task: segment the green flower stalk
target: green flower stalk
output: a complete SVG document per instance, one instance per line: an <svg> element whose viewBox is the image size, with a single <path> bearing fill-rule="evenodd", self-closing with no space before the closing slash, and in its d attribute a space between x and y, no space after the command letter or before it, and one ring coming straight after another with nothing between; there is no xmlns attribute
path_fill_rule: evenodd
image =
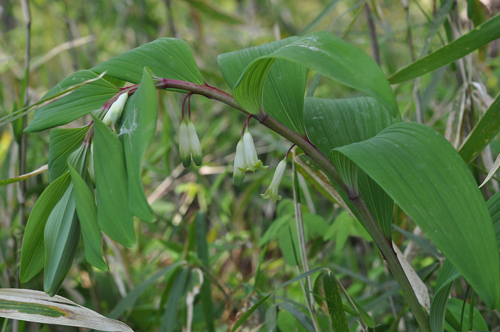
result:
<svg viewBox="0 0 500 332"><path fill-rule="evenodd" d="M272 199L273 203L277 204L276 203L277 201L282 199L282 195L278 195L278 188L280 184L286 169L286 163L287 165L286 159L283 159L278 165L270 185L269 187L264 194L260 195L265 199Z"/></svg>
<svg viewBox="0 0 500 332"><path fill-rule="evenodd" d="M128 92L121 94L114 103L113 103L103 119L103 123L107 125L108 126L112 124L110 123L116 123L121 116L122 113L126 102L128 98Z"/></svg>
<svg viewBox="0 0 500 332"><path fill-rule="evenodd" d="M233 176L233 183L237 186L241 185L244 179L247 166L247 164L245 158L244 146L243 139L241 138L237 145L234 163Z"/></svg>
<svg viewBox="0 0 500 332"><path fill-rule="evenodd" d="M246 170L254 172L257 169L263 169L263 170L268 168L268 166L263 166L262 160L259 160L257 154L252 135L249 132L247 127L243 136L243 140L244 152L246 164Z"/></svg>

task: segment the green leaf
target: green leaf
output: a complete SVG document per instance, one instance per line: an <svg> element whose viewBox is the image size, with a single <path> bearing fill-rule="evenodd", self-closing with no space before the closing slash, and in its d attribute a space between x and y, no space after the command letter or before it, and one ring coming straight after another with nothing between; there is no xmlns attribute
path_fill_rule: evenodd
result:
<svg viewBox="0 0 500 332"><path fill-rule="evenodd" d="M25 128L25 132L31 133L66 124L80 117L100 108L112 97L119 92L119 88L102 78L81 86L66 96L36 110L33 121ZM98 77L94 72L87 70L81 70L71 75L49 91L43 98L44 99L55 95L70 87Z"/></svg>
<svg viewBox="0 0 500 332"><path fill-rule="evenodd" d="M496 238L497 244L500 248L500 191L499 191L493 195L486 203L491 217L494 230Z"/></svg>
<svg viewBox="0 0 500 332"><path fill-rule="evenodd" d="M272 292L261 299L241 316L236 323L232 326L231 332L235 331L250 317L252 313L260 307L269 297L282 288L294 282L307 277L323 269L324 268L316 268L306 272L284 283L277 288Z"/></svg>
<svg viewBox="0 0 500 332"><path fill-rule="evenodd" d="M134 83L139 83L142 79L144 67L149 67L157 77L186 81L198 84L204 84L204 81L200 73L188 44L181 40L173 38L161 38L151 42L117 56L94 67L90 70L99 73L107 71L105 75Z"/></svg>
<svg viewBox="0 0 500 332"><path fill-rule="evenodd" d="M45 258L44 281L44 291L51 296L55 295L62 284L73 262L78 247L80 234L80 226L78 220L74 198L73 184L70 184L63 196L54 208L50 214L46 224L44 233L45 243Z"/></svg>
<svg viewBox="0 0 500 332"><path fill-rule="evenodd" d="M278 306L284 309L294 316L297 321L301 323L301 324L307 331L311 332L315 332L315 329L311 320L306 314L291 304L286 302L279 302Z"/></svg>
<svg viewBox="0 0 500 332"><path fill-rule="evenodd" d="M163 316L160 331L171 332L175 330L177 319L177 312L180 306L179 301L182 296L185 292L188 280L190 269L184 266L177 275L174 282Z"/></svg>
<svg viewBox="0 0 500 332"><path fill-rule="evenodd" d="M146 197L144 191L141 178L141 168L143 159L147 149L151 142L155 133L158 116L158 106L156 89L150 73L148 69L144 68L143 78L136 92L128 100L126 104L121 118L117 126L117 131L122 142L125 155L127 170L129 193L129 204L131 212L139 218L148 222L154 222L156 218L153 211L149 205Z"/></svg>
<svg viewBox="0 0 500 332"><path fill-rule="evenodd" d="M266 311L265 318L265 322L266 332L276 332L277 327L278 311L277 305L273 304L269 306L269 307Z"/></svg>
<svg viewBox="0 0 500 332"><path fill-rule="evenodd" d="M135 235L133 218L129 208L129 197L127 176L123 148L117 136L103 123L97 117L93 116L94 124L94 163L97 203L97 217L99 228L111 238L126 247L130 248L135 245Z"/></svg>
<svg viewBox="0 0 500 332"><path fill-rule="evenodd" d="M325 156L329 156L332 149L353 143L363 141L373 137L385 128L398 121L389 114L382 104L372 97L362 97L360 98L332 100L328 99L306 98L304 109L304 115L308 137L311 141ZM332 161L343 180L351 188L359 187L359 192L387 239L391 238L391 230L393 206L393 201L378 184L360 170L355 164L345 157L337 155ZM350 199L346 198L343 200L351 207ZM352 207L351 212L356 210Z"/></svg>
<svg viewBox="0 0 500 332"><path fill-rule="evenodd" d="M264 78L267 77L264 83L264 87L259 102L263 102L262 106L259 104L257 109L249 110L256 115L262 108L270 115L288 128L301 135L305 136L303 113L304 94L306 82L306 68L300 65L289 61L281 60L276 61L272 60L267 67L261 69L265 71ZM258 58L268 55L280 48L289 44L298 39L297 37L291 37L283 40L219 55L218 60L219 66L224 77L230 88L234 90L248 65Z"/></svg>
<svg viewBox="0 0 500 332"><path fill-rule="evenodd" d="M334 332L348 332L349 330L344 310L339 286L337 280L333 274L329 270L323 277L323 286L325 291L325 295L331 321Z"/></svg>
<svg viewBox="0 0 500 332"><path fill-rule="evenodd" d="M420 57L426 56L429 49L433 38L437 33L441 25L445 22L446 18L450 12L455 2L452 0L443 0L439 8L436 12L434 16L433 20L430 25L428 33L425 39L425 43L420 54Z"/></svg>
<svg viewBox="0 0 500 332"><path fill-rule="evenodd" d="M241 18L225 12L219 9L219 7L207 0L186 0L190 5L206 15L211 18L228 24L243 24L244 20Z"/></svg>
<svg viewBox="0 0 500 332"><path fill-rule="evenodd" d="M460 156L445 138L431 128L415 123L399 123L387 128L375 137L365 141L335 149L350 158L382 187L436 245L471 285L490 308L496 307L500 300L500 279L498 250L490 217L486 205L474 179Z"/></svg>
<svg viewBox="0 0 500 332"><path fill-rule="evenodd" d="M0 186L4 186L5 185L19 182L40 174L48 170L48 165L46 164L33 171L29 173L18 176L11 178L5 179L0 181Z"/></svg>
<svg viewBox="0 0 500 332"><path fill-rule="evenodd" d="M496 136L500 131L500 94L499 94L479 121L459 149L460 154L467 164L469 163L477 157L480 153Z"/></svg>
<svg viewBox="0 0 500 332"><path fill-rule="evenodd" d="M462 314L462 309L464 305L463 300L455 298L450 298L448 304L448 309L454 318L459 322ZM488 326L485 321L480 312L474 307L473 324L473 331L489 331ZM463 318L462 332L466 332L469 331L467 327L468 327L470 307L469 303L465 303L465 308ZM458 331L453 328L447 323L445 323L445 331Z"/></svg>
<svg viewBox="0 0 500 332"><path fill-rule="evenodd" d="M50 183L52 182L63 174L68 171L67 160L70 155L81 146L85 135L89 129L89 126L72 129L63 129L57 128L50 131L49 150L49 158L48 162Z"/></svg>
<svg viewBox="0 0 500 332"><path fill-rule="evenodd" d="M104 317L96 312L86 308L60 296L51 297L44 293L39 291L27 289L12 289L4 288L0 290L0 317L11 319L21 320L46 324L52 324L84 328L102 331L133 332L133 330L124 323ZM45 332L49 328L40 330ZM71 330L76 330L72 327Z"/></svg>
<svg viewBox="0 0 500 332"><path fill-rule="evenodd" d="M353 88L361 91L379 100L389 111L393 117L399 117L398 107L390 86L381 70L371 57L359 49L327 32L321 31L312 33L300 38L268 55L261 56L248 65L235 87L233 93L235 99L240 105L251 113L256 114L261 110L262 100L267 74L273 62L277 59L287 60L304 66L332 79Z"/></svg>
<svg viewBox="0 0 500 332"><path fill-rule="evenodd" d="M45 247L44 232L47 221L53 209L63 196L71 182L69 173L66 173L49 185L37 200L29 216L26 227L23 241L21 249L20 270L20 281L24 283L31 279L44 267L45 261Z"/></svg>
<svg viewBox="0 0 500 332"><path fill-rule="evenodd" d="M447 305L453 283L461 275L452 265L449 260L445 260L436 282L435 294L432 300L430 310L430 324L432 332L442 332L445 318Z"/></svg>
<svg viewBox="0 0 500 332"><path fill-rule="evenodd" d="M137 299L143 294L145 290L157 281L166 274L179 266L183 262L178 262L171 265L160 270L144 281L138 285L127 294L128 295L119 301L110 313L108 317L115 319L121 316L126 309L132 306Z"/></svg>
<svg viewBox="0 0 500 332"><path fill-rule="evenodd" d="M303 35L306 34L312 30L341 2L338 0L333 0L326 6L324 8L313 21L306 26L300 33L299 35Z"/></svg>
<svg viewBox="0 0 500 332"><path fill-rule="evenodd" d="M405 67L389 78L389 83L394 84L404 82L421 76L461 58L481 47L500 37L500 15L498 15L482 24L450 43L425 57L420 59Z"/></svg>
<svg viewBox="0 0 500 332"><path fill-rule="evenodd" d="M73 167L69 166L69 168L74 188L74 196L76 203L76 208L82 232L84 243L85 255L87 262L99 269L104 271L108 271L108 267L103 258L102 247L101 245L102 241L101 231L97 223L97 211L95 203L95 199L92 187L92 193L88 185Z"/></svg>

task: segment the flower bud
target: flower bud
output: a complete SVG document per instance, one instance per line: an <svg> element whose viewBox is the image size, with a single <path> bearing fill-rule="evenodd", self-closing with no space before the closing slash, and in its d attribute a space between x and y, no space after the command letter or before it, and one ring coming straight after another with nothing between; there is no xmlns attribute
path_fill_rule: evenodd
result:
<svg viewBox="0 0 500 332"><path fill-rule="evenodd" d="M237 145L233 169L233 183L237 186L241 185L244 179L247 166L247 164L246 166L243 138L242 140L241 138Z"/></svg>
<svg viewBox="0 0 500 332"><path fill-rule="evenodd" d="M187 127L188 128L189 146L194 163L198 166L202 166L202 150L200 142L194 124L190 121L189 120Z"/></svg>
<svg viewBox="0 0 500 332"><path fill-rule="evenodd" d="M264 194L260 195L265 199L272 199L275 205L277 201L282 199L282 195L278 195L278 188L283 176L286 169L286 159L283 159L278 165L270 185L269 187Z"/></svg>
<svg viewBox="0 0 500 332"><path fill-rule="evenodd" d="M269 166L263 166L263 163L258 158L254 143L253 138L247 128L243 136L244 151L246 163L246 169L253 172L257 169L267 169Z"/></svg>
<svg viewBox="0 0 500 332"><path fill-rule="evenodd" d="M191 155L190 144L187 125L186 125L185 121L182 121L180 126L179 133L179 151L183 166L187 168L188 167L190 166L191 160Z"/></svg>
<svg viewBox="0 0 500 332"><path fill-rule="evenodd" d="M122 93L118 98L111 106L105 116L102 122L109 126L112 123L116 123L120 117L123 111L124 107L125 104L128 98L128 93Z"/></svg>

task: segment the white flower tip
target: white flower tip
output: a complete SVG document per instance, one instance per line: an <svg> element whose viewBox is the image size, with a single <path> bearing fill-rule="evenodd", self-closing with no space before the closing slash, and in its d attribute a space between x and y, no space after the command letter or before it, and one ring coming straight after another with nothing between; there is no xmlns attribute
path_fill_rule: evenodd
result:
<svg viewBox="0 0 500 332"><path fill-rule="evenodd" d="M128 93L122 93L117 99L111 106L106 115L105 118L109 115L109 119L112 123L116 123L121 116L122 113L126 102L128 98Z"/></svg>
<svg viewBox="0 0 500 332"><path fill-rule="evenodd" d="M282 179L283 176L286 169L286 159L283 159L278 165L270 185L269 187L264 194L260 195L265 199L272 199L275 205L277 201L282 199L282 196L278 194L278 188Z"/></svg>

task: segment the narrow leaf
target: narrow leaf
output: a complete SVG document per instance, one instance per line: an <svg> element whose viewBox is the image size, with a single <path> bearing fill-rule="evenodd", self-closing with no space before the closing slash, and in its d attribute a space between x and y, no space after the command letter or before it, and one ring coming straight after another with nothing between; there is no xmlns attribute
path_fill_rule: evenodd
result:
<svg viewBox="0 0 500 332"><path fill-rule="evenodd" d="M445 138L431 128L415 123L398 123L387 128L372 139L335 149L351 159L381 186L437 246L478 293L490 308L496 307L500 300L500 281L498 249L495 239L493 226L485 202L467 167L456 151Z"/></svg>
<svg viewBox="0 0 500 332"><path fill-rule="evenodd" d="M435 294L432 301L429 313L430 313L430 324L432 332L442 332L444 324L447 304L453 284L453 282L461 275L452 265L449 260L445 260L442 268L440 272L436 283Z"/></svg>
<svg viewBox="0 0 500 332"><path fill-rule="evenodd" d="M281 302L277 305L282 308L284 309L294 316L297 321L301 323L301 324L307 331L311 332L315 332L315 329L311 320L306 314L291 304L286 302Z"/></svg>
<svg viewBox="0 0 500 332"><path fill-rule="evenodd" d="M177 275L170 293L162 320L160 331L171 332L175 330L177 319L177 313L180 304L180 300L184 293L188 279L190 268L184 267Z"/></svg>
<svg viewBox="0 0 500 332"><path fill-rule="evenodd" d="M201 12L205 14L209 17L216 20L229 24L243 24L244 20L241 18L233 15L229 13L223 11L216 5L207 0L186 0L189 4Z"/></svg>
<svg viewBox="0 0 500 332"><path fill-rule="evenodd" d="M93 115L94 125L94 166L96 183L97 211L98 224L102 231L119 243L129 248L135 246L135 234L132 214L129 209L129 196L127 178L123 148L119 140L105 124Z"/></svg>
<svg viewBox="0 0 500 332"><path fill-rule="evenodd" d="M325 295L331 322L334 332L348 332L349 330L344 310L339 286L337 280L333 274L329 270L323 277L323 284L325 292Z"/></svg>
<svg viewBox="0 0 500 332"><path fill-rule="evenodd" d="M156 76L164 78L180 80L204 85L204 81L200 73L188 44L181 40L173 38L161 38L151 42L117 56L94 67L90 70L99 73L106 71L106 75L133 83L139 83L142 79L144 67L149 67Z"/></svg>
<svg viewBox="0 0 500 332"><path fill-rule="evenodd" d="M80 232L80 226L78 222L74 197L73 184L70 184L62 197L50 214L46 224L44 233L45 243L45 258L44 281L44 291L51 296L55 295L62 284L73 262L79 242Z"/></svg>
<svg viewBox="0 0 500 332"><path fill-rule="evenodd" d="M32 210L28 219L25 231L21 250L20 269L20 281L24 283L33 278L43 267L45 263L45 247L44 232L48 217L56 205L63 196L71 182L69 173L66 173L49 185L37 200Z"/></svg>
<svg viewBox="0 0 500 332"><path fill-rule="evenodd" d="M492 167L487 176L483 182L479 187L480 188L484 186L498 171L500 167L500 155L498 155Z"/></svg>
<svg viewBox="0 0 500 332"><path fill-rule="evenodd" d="M66 96L36 110L33 121L25 128L25 132L31 133L66 124L80 117L100 108L112 97L119 92L119 88L102 78L98 78L98 75L88 70L81 70L71 75L49 91L43 98L44 99L54 96L75 85L83 83L90 80L94 80L92 82L81 86Z"/></svg>
<svg viewBox="0 0 500 332"><path fill-rule="evenodd" d="M139 218L148 222L152 222L156 219L152 210L147 201L141 179L141 167L144 156L154 136L158 117L158 106L156 90L149 70L145 67L142 80L139 87L133 96L127 101L120 121L117 125L118 134L122 142L125 155L127 170L129 193L129 204L131 212Z"/></svg>
<svg viewBox="0 0 500 332"><path fill-rule="evenodd" d="M99 269L105 271L109 269L103 258L102 247L101 245L102 241L101 231L97 223L97 213L94 194L90 190L88 185L73 167L69 166L69 168L74 188L74 196L76 203L76 208L81 228L85 250L85 255L87 262Z"/></svg>
<svg viewBox="0 0 500 332"><path fill-rule="evenodd" d="M416 61L399 71L389 78L389 83L394 84L404 82L423 75L459 59L474 51L480 47L487 44L500 37L500 14L483 23L472 30L445 46L427 56Z"/></svg>
<svg viewBox="0 0 500 332"><path fill-rule="evenodd" d="M475 159L479 154L496 136L500 131L500 93L495 99L486 112L481 118L459 149L460 154L467 164L468 163Z"/></svg>
<svg viewBox="0 0 500 332"><path fill-rule="evenodd" d="M133 332L133 330L124 323L111 319L105 317L91 310L81 306L65 298L58 296L51 297L44 293L39 291L26 289L0 289L0 317L11 319L21 320L46 324L51 324L69 326L91 329L110 332Z"/></svg>
<svg viewBox="0 0 500 332"><path fill-rule="evenodd" d="M48 162L50 183L52 182L63 174L68 171L67 160L70 155L81 145L85 135L90 128L86 126L81 128L69 129L65 129L57 128L50 131L49 148L49 158Z"/></svg>
<svg viewBox="0 0 500 332"><path fill-rule="evenodd" d="M15 183L26 180L27 179L40 174L48 170L48 165L44 165L39 168L29 173L25 174L15 177L3 180L0 181L0 186L3 186L8 184Z"/></svg>

